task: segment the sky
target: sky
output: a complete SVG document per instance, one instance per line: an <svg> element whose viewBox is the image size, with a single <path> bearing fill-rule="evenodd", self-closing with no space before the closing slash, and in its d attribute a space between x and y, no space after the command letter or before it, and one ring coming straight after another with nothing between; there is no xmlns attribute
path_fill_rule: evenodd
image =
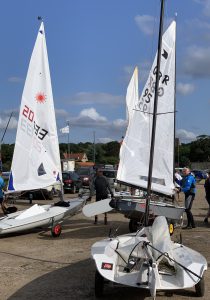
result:
<svg viewBox="0 0 210 300"><path fill-rule="evenodd" d="M68 120L70 125L70 132L69 137L71 143L86 142L92 142L95 134L95 143L115 140L119 141L125 133L126 127L126 112L125 99L127 86L136 65L139 69L139 85L140 95L144 86L157 49L157 44L160 8L160 0L85 0L29 0L0 0L1 5L0 16L1 45L0 50L0 139L12 111L13 115L4 139L3 143L14 143L15 139L21 98L29 62L40 24L36 16L42 16L44 21L56 116L59 140L64 143L68 141L67 134L61 134L59 129L66 126ZM164 22L165 30L177 12L177 68L176 79L176 136L180 138L181 142L189 142L195 139L197 135L205 134L210 135L210 0L166 0Z"/></svg>

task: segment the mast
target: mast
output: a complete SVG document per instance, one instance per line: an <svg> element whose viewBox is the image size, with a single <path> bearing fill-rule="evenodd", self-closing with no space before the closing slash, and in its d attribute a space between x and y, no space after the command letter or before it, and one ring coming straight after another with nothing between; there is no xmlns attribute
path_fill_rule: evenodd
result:
<svg viewBox="0 0 210 300"><path fill-rule="evenodd" d="M156 80L155 85L154 103L153 118L152 131L151 140L150 155L149 168L148 175L147 194L147 198L145 211L145 215L144 226L148 226L149 209L151 194L152 175L153 163L154 155L155 135L156 129L157 111L158 97L159 79L160 67L161 57L162 39L163 27L164 7L164 0L161 0L160 20L159 29L158 45L157 64Z"/></svg>
<svg viewBox="0 0 210 300"><path fill-rule="evenodd" d="M174 183L175 181L175 172L174 174L175 166L175 146L176 142L175 144L176 130L176 41L175 43L175 69L174 86L174 144L173 151L174 149L173 158L173 171ZM177 14L177 13L175 13L175 20L176 22ZM173 202L175 198L174 194L172 198L173 200ZM175 33L175 38L176 36L176 31ZM179 145L179 142L178 143Z"/></svg>

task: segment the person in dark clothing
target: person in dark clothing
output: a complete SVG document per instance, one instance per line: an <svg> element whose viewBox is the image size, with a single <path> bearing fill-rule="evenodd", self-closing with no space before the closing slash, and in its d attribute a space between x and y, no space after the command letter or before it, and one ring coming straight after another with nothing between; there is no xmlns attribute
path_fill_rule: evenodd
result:
<svg viewBox="0 0 210 300"><path fill-rule="evenodd" d="M193 216L191 210L196 191L196 182L195 178L191 173L189 168L188 167L184 167L182 171L183 173L183 177L181 181L180 180L181 185L180 188L183 193L184 191L185 197L185 210L187 217L187 226L182 229L189 229L197 227L195 225L195 224Z"/></svg>
<svg viewBox="0 0 210 300"><path fill-rule="evenodd" d="M94 183L95 188L96 192L96 201L99 201L108 198L108 193L109 191L112 197L113 195L113 193L110 186L108 181L106 177L104 176L103 175L103 171L99 169L98 171L97 169L96 177ZM107 213L105 213L104 220L104 224L107 225ZM95 214L95 219L94 224L97 224L98 218L97 214L96 216Z"/></svg>
<svg viewBox="0 0 210 300"><path fill-rule="evenodd" d="M208 176L206 180L205 181L204 187L205 189L206 199L207 201L209 206L207 214L204 220L204 223L208 223L208 218L210 215L210 172L208 172Z"/></svg>

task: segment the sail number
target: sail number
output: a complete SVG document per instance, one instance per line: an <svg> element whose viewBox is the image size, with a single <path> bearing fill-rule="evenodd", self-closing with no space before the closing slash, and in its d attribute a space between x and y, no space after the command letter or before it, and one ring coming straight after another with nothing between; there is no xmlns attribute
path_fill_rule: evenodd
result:
<svg viewBox="0 0 210 300"><path fill-rule="evenodd" d="M29 107L25 105L23 109L22 114L26 119L21 118L21 128L25 133L26 131L27 135L32 136L34 132L35 134L40 140L44 140L44 139L48 132L46 129L40 127L34 120L34 113ZM27 121L28 119L30 122L30 123Z"/></svg>
<svg viewBox="0 0 210 300"><path fill-rule="evenodd" d="M156 83L154 79L153 75L155 76L157 72L157 67L155 67L153 71L152 77L151 75L149 78L148 83L148 87L145 88L143 95L139 100L140 100L137 105L137 109L139 109L144 112L147 112L148 110L148 104L150 103L155 91L155 87ZM169 77L168 75L164 75L164 77L160 71L159 73L159 81L161 81L161 85L163 85L158 88L158 96L161 97L164 95L164 84L166 87L169 81Z"/></svg>

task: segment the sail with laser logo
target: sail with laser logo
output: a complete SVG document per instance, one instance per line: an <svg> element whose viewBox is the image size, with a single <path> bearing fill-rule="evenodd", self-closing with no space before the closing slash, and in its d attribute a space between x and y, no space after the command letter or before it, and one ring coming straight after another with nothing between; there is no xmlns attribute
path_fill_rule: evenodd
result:
<svg viewBox="0 0 210 300"><path fill-rule="evenodd" d="M30 190L44 188L59 182L61 178L60 156L54 107L52 89L45 36L44 25L42 21L38 34L32 54L22 96L14 151L9 182L8 185L8 191L17 191Z"/></svg>

